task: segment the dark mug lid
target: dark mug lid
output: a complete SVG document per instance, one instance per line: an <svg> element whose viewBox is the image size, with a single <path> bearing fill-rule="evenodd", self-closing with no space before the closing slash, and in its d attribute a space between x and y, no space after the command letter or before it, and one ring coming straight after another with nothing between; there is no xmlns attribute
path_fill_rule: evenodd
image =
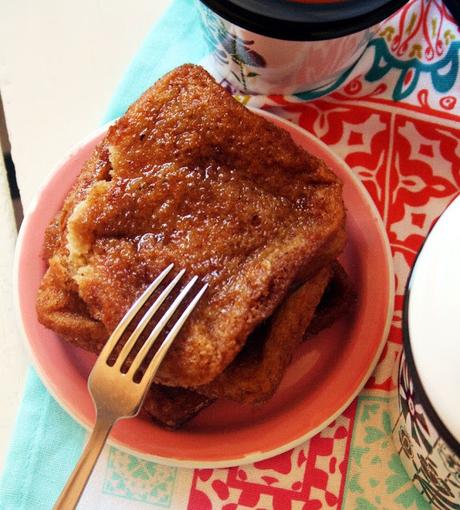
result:
<svg viewBox="0 0 460 510"><path fill-rule="evenodd" d="M310 41L336 38L364 30L378 23L398 10L408 0L335 0L324 2L312 2L289 0L200 0L204 4L221 17L240 27L262 35L285 40Z"/></svg>

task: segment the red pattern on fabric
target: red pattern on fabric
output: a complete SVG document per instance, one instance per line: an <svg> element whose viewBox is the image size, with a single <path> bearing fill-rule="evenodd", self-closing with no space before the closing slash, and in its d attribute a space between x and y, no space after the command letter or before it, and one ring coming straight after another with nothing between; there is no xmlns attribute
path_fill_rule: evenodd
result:
<svg viewBox="0 0 460 510"><path fill-rule="evenodd" d="M460 154L458 150L460 131L451 124L443 122L443 115L434 117L432 110L422 98L419 106L400 104L390 112L381 99L377 100L369 93L358 99L354 93L353 98L335 95L309 103L289 103L282 97L269 98L283 107L284 115L315 135L338 153L359 176L373 199L385 222L395 261L399 254L410 268L431 224L460 190ZM239 490L238 507L255 508L263 494L271 495L273 508L291 509L291 502L299 500L305 502L304 508L324 508L325 503L332 508L340 508L341 497L327 491L329 477L338 470L326 471L316 465L317 458L331 456L334 439L319 434L311 440L307 454L301 453L297 459L292 457L293 451L256 463L252 469L271 472L259 478L259 483L251 483L245 467L230 469L225 483L231 488ZM380 358L379 365L393 365L401 342L400 316L403 304L404 273L398 271L399 289L395 299L395 315L387 343ZM395 387L390 374L377 381L378 368L366 384L366 388L389 391ZM291 489L281 488L277 482L300 467L303 471L303 480L293 483ZM197 502L195 507L195 494L199 494L199 478L196 474L190 495L191 508L200 508ZM321 490L324 500L309 497L313 488ZM350 435L350 430L340 427L336 430L337 438L344 433ZM340 483L342 495L345 479L344 472ZM341 466L346 466L347 455Z"/></svg>
<svg viewBox="0 0 460 510"><path fill-rule="evenodd" d="M203 504L208 505L208 501L204 497L205 492L211 498L210 502L213 508L270 508L282 510L290 509L295 502L305 502L304 508L323 508L320 500L311 496L313 491L322 494L322 499L332 508L338 508L342 500L344 487L343 483L353 428L356 403L352 403L338 420L332 423L322 432L305 444L306 449L299 447L269 459L247 466L213 470L210 478L208 470L195 470L189 500L189 510L201 509ZM292 471L299 473L297 479L292 481ZM226 502L228 498L238 502L234 505ZM339 443L344 443L345 448L336 448ZM338 483L330 485L334 477ZM266 506L268 500L270 505Z"/></svg>
<svg viewBox="0 0 460 510"><path fill-rule="evenodd" d="M419 106L398 104L398 108L388 112L383 101L373 99L370 93L363 98L338 98L333 96L310 103L288 103L283 97L270 98L282 105L286 116L317 136L339 154L360 177L376 204L385 222L395 261L399 254L410 268L430 226L460 190L460 154L458 150L460 130L451 124L443 122L443 115L434 117L432 109L422 102ZM329 460L330 471L316 466L318 458L331 456L334 439L320 434L311 439L307 453L301 451L295 459L292 451L257 463L251 469L271 472L260 477L257 483L252 482L245 467L229 469L226 483L230 491L238 489L238 505L226 508L256 508L262 495L270 495L273 508L290 509L293 501L303 501L305 509L324 508L340 508L344 486L348 452L341 462L341 488L338 496L327 489L330 476L338 471L334 467L338 459ZM400 284L395 300L395 315L387 343L378 364L393 365L401 339L400 316L403 304L404 275L399 271ZM202 508L203 494L198 487L209 475L208 469L195 472L190 498L189 509ZM395 387L390 374L381 380L377 380L378 368L367 383L366 388L389 391ZM284 477L289 477L295 469L303 469L302 480L294 482L289 489L280 486ZM338 427L335 433L339 439L345 433L351 439L351 428ZM323 495L321 500L310 496L312 489L319 489ZM401 224L406 224L406 228L401 229Z"/></svg>
<svg viewBox="0 0 460 510"><path fill-rule="evenodd" d="M433 77L428 74L422 79L416 68L408 65L405 74L398 74L398 70L378 82L366 82L366 73L355 75L341 89L309 103L293 97L269 96L263 106L303 127L320 139L342 158L359 177L377 206L386 227L394 260L396 283L395 308L388 339L375 371L365 386L366 390L388 392L396 388L391 369L401 348L401 330L404 290L410 268L430 228L442 212L460 191L460 113L458 103L458 80L451 90L433 89ZM346 484L346 477L356 406L355 401L335 422L302 446L278 456L251 465L227 470L195 471L191 488L189 510L201 509L202 493L215 494L217 499L211 501L213 508L263 508L316 510L326 508L340 509ZM439 0L409 0L404 8L384 23L380 32L392 54L403 63L418 60L426 64L435 64L447 55L451 41L458 39L459 28L444 5ZM403 101L395 102L391 96L398 77L403 77L405 92L414 84L415 88ZM232 506L218 498L224 494L222 484L228 488L229 500L237 503ZM217 479L219 491L212 490Z"/></svg>

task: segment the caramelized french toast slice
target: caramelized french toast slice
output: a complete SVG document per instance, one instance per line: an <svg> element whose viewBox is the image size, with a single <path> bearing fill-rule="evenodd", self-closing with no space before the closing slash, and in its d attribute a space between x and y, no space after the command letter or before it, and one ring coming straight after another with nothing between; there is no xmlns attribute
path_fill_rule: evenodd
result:
<svg viewBox="0 0 460 510"><path fill-rule="evenodd" d="M172 262L190 274L196 274L209 284L209 290L168 353L156 377L156 381L171 386L193 387L209 383L231 363L255 327L270 316L295 284L335 259L345 243L342 184L323 162L298 147L286 132L240 105L202 69L196 66L185 65L168 74L145 93L109 131L92 163L95 169L110 167L108 173L85 189L67 217L65 232L69 271L90 314L111 332L134 299L161 270Z"/></svg>

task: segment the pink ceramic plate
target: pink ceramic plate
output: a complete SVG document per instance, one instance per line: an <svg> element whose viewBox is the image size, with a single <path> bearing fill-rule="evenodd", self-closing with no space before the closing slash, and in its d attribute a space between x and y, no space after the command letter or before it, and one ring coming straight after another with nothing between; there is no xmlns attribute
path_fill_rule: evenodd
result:
<svg viewBox="0 0 460 510"><path fill-rule="evenodd" d="M340 414L360 391L376 364L386 339L392 314L393 296L393 275L389 245L378 213L364 188L345 163L333 154L324 144L302 129L271 114L259 113L289 132L298 144L326 161L344 182L344 198L348 212L347 227L349 241L342 262L355 283L359 299L353 315L338 322L334 326L302 345L296 354L274 398L266 404L253 408L222 401L216 402L179 431L167 431L142 418L123 420L115 426L109 442L142 457L167 464L194 467L216 467L239 465L267 458L292 448L314 435ZM104 134L103 130L78 146L54 172L38 194L23 223L18 241L15 270L16 299L21 323L35 366L44 383L60 404L85 428L94 424L94 409L85 384L94 356L69 345L38 323L35 310L35 299L40 280L45 270L41 255L44 230L57 211L85 161Z"/></svg>

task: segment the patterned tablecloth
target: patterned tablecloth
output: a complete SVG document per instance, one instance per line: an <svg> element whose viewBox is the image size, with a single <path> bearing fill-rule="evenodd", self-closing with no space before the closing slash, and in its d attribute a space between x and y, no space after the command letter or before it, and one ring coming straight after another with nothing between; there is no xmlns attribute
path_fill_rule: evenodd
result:
<svg viewBox="0 0 460 510"><path fill-rule="evenodd" d="M240 100L246 104L265 108L295 122L321 139L356 172L373 198L384 221L391 244L396 275L395 311L388 341L374 373L359 396L341 416L315 437L296 448L276 457L249 465L227 469L186 469L164 466L142 460L111 447L106 449L79 508L120 509L172 508L241 510L250 508L286 510L345 509L424 509L430 507L409 481L391 439L392 423L388 405L394 391L393 368L401 347L401 317L404 288L409 270L430 226L460 190L460 80L459 73L460 29L444 5L439 0L410 0L404 8L382 24L377 37L370 44L357 65L325 94L321 93L263 97L239 96ZM39 393L39 382L34 379L30 384ZM76 447L70 454L72 462L79 451ZM48 508L38 504L27 508Z"/></svg>
<svg viewBox="0 0 460 510"><path fill-rule="evenodd" d="M192 480L189 499L189 509L220 508L228 510L250 508L298 509L309 510L329 508L351 510L430 508L408 479L391 439L392 424L389 403L394 394L393 366L401 348L401 318L405 283L417 252L431 225L460 190L460 82L459 69L460 29L442 2L431 0L413 0L383 24L358 64L340 87L321 97L311 93L287 97L240 97L244 103L265 108L298 124L318 137L347 162L362 181L376 204L385 224L391 245L396 277L395 311L388 340L376 370L357 399L337 420L308 442L280 456L251 465L225 470L196 470Z"/></svg>

